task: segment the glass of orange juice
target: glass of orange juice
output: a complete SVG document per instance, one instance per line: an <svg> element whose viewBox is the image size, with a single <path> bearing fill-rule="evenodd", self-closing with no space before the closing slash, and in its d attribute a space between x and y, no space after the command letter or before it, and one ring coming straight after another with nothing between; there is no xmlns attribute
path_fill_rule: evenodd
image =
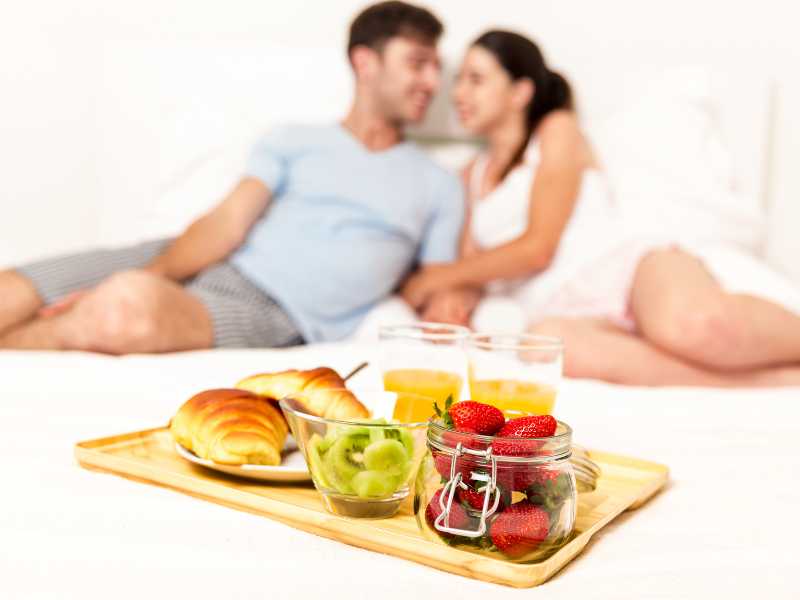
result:
<svg viewBox="0 0 800 600"><path fill-rule="evenodd" d="M508 414L552 414L562 374L563 364L563 344L559 338L529 334L480 334L472 334L466 343L469 366L469 387L471 400L493 405Z"/></svg>
<svg viewBox="0 0 800 600"><path fill-rule="evenodd" d="M467 376L467 363L464 345L471 332L467 328L453 325L425 322L416 324L384 326L379 329L380 351L380 363L385 391L398 392L394 418L406 422L427 421L434 413L434 401L443 409L447 397L452 396L454 403L459 400L466 388Z"/></svg>

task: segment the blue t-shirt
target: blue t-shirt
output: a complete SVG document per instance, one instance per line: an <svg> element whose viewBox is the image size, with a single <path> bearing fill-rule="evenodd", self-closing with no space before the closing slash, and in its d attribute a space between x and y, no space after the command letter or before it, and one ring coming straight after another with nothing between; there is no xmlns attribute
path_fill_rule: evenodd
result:
<svg viewBox="0 0 800 600"><path fill-rule="evenodd" d="M233 265L285 308L308 342L337 340L351 334L368 311L395 289L416 263L443 262L455 259L464 210L461 184L457 177L437 165L413 144L406 141L379 152L372 152L339 124L331 126L296 126L279 129L264 137L252 150L245 175L259 179L272 191L272 200L264 216L255 224L243 246L230 258Z"/></svg>

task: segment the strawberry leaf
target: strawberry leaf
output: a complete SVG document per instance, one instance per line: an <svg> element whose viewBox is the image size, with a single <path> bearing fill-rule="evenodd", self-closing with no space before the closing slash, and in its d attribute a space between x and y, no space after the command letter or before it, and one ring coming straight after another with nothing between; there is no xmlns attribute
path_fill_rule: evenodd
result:
<svg viewBox="0 0 800 600"><path fill-rule="evenodd" d="M437 413L442 419L443 423L447 428L452 429L454 428L454 424L451 416L449 411L453 403L453 397L451 393L447 398L445 402L445 410L443 414L439 410L437 405Z"/></svg>
<svg viewBox="0 0 800 600"><path fill-rule="evenodd" d="M438 416L436 417L442 418L443 416L442 412L438 405L436 401L433 402L433 407L436 415Z"/></svg>

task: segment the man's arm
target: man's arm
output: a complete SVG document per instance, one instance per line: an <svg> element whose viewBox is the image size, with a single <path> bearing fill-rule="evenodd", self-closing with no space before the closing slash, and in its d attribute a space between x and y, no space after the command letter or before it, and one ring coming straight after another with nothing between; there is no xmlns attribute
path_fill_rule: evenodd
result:
<svg viewBox="0 0 800 600"><path fill-rule="evenodd" d="M224 200L209 212L196 220L171 244L165 252L153 260L145 269L175 281L180 281L192 277L209 266L225 259L243 243L252 227L265 212L271 197L271 192L261 180L251 177L243 178Z"/></svg>

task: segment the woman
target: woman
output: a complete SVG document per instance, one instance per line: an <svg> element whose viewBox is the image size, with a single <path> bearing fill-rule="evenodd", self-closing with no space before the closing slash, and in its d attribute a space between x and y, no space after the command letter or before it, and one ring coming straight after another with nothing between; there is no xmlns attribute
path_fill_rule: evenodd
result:
<svg viewBox="0 0 800 600"><path fill-rule="evenodd" d="M463 127L486 140L486 149L463 171L469 206L459 262L428 267L409 278L402 290L403 297L426 318L466 321L482 292L512 298L532 332L560 335L566 342L565 373L570 376L598 378L621 383L648 385L686 384L719 386L800 384L800 317L775 304L757 297L726 293L698 259L680 248L633 238L623 241L615 230L597 160L581 131L573 107L570 87L563 77L548 69L537 46L525 37L506 31L489 31L477 39L464 58L453 95Z"/></svg>

